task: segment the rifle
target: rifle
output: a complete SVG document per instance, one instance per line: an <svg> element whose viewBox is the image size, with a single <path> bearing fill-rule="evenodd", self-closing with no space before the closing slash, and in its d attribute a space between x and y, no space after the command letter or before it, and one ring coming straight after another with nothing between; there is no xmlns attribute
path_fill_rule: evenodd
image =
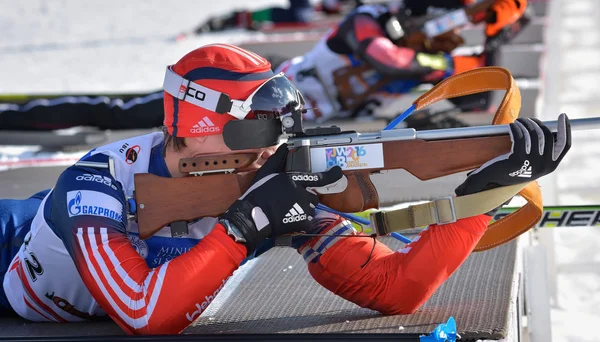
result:
<svg viewBox="0 0 600 342"><path fill-rule="evenodd" d="M281 118L279 129L286 134L289 151L285 170L303 172L322 172L335 165L341 167L348 180L347 188L341 193L319 195L320 203L339 211L352 213L380 207L377 191L369 178L371 174L394 169L405 169L422 181L473 169L498 156L508 153L512 146L507 125L502 125L516 120L520 106L520 95L513 78L505 68L487 67L464 72L444 80L416 100L411 108L417 110L442 99L492 90L507 90L493 121L495 125L424 131L409 129L395 129L372 133L343 132L337 127L306 129L302 128L301 113L296 113ZM143 240L171 223L171 229L201 217L220 215L248 189L256 172L245 169L257 158L255 154L212 155L180 160L180 170L196 177L166 178L148 174L135 174L135 211L139 234ZM491 225L477 250L484 250L508 241L534 226L542 216L541 194L536 182L532 182L517 189L528 201L527 205ZM228 134L228 125L235 122L250 125L271 124L275 120L257 120L230 121L224 128L223 133L226 143L248 130L238 131ZM600 121L596 119L571 120L572 129L600 128ZM265 137L269 131L265 130L259 134L246 132L248 139ZM442 219L439 223L455 222L457 217L452 206L454 218ZM391 230L377 230L381 236ZM557 122L546 123L551 129ZM510 216L512 224L505 224ZM507 200L501 199L496 207Z"/></svg>

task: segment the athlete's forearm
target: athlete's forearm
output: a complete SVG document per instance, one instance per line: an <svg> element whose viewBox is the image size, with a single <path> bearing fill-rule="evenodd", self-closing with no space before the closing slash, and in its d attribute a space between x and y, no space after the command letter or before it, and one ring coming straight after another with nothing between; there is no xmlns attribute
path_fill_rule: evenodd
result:
<svg viewBox="0 0 600 342"><path fill-rule="evenodd" d="M452 70L452 62L450 58L443 54L432 54L418 53L409 48L395 46L389 39L382 37L371 38L361 42L357 53L359 57L369 64L382 75L397 79L424 81L439 81Z"/></svg>
<svg viewBox="0 0 600 342"><path fill-rule="evenodd" d="M153 269L149 268L141 257L137 254L124 234L115 232L110 233L103 229L88 228L88 232L80 232L79 237L83 258L76 264L87 287L103 309L127 332L133 334L167 334L178 333L200 315L224 285L226 280L239 266L246 256L246 248L234 242L226 233L221 225L217 225L208 235L189 251Z"/></svg>
<svg viewBox="0 0 600 342"><path fill-rule="evenodd" d="M476 217L460 220L455 223L441 226L433 225L423 232L409 244L399 251L393 251L379 241L373 249L374 240L368 237L360 238L340 238L330 241L323 253L307 259L309 271L316 281L334 293L361 306L375 310L385 314L406 314L415 312L457 268L464 262L484 233L490 218L484 214ZM314 240L303 248L304 252L317 245Z"/></svg>

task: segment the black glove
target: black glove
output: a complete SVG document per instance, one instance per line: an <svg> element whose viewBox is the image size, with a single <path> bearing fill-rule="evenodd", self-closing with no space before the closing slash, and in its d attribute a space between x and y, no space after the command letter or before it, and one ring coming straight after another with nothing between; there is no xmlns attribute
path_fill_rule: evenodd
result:
<svg viewBox="0 0 600 342"><path fill-rule="evenodd" d="M469 174L465 182L455 189L455 193L459 196L471 194L498 187L533 181L554 171L570 148L571 144L571 130L568 118L565 114L560 114L558 121L558 128L557 133L553 133L539 119L521 118L510 124L510 135L513 143L511 152L493 159L487 162L477 169Z"/></svg>
<svg viewBox="0 0 600 342"><path fill-rule="evenodd" d="M308 232L313 228L311 222L315 214L315 208L318 203L318 194L337 193L344 191L347 185L347 180L339 166L335 166L326 172L316 173L283 172L288 151L287 145L283 144L266 162L257 172L250 188L223 214L219 217L220 221L227 220L229 224L239 231L245 240L248 256L267 238L295 232Z"/></svg>

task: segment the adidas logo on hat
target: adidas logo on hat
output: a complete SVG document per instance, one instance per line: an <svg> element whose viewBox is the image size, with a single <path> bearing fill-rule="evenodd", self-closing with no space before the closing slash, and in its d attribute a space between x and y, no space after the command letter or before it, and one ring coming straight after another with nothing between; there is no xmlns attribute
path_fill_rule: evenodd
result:
<svg viewBox="0 0 600 342"><path fill-rule="evenodd" d="M208 117L205 117L199 121L190 129L191 134L192 133L200 133L215 132L219 132L221 131L220 127L216 126Z"/></svg>

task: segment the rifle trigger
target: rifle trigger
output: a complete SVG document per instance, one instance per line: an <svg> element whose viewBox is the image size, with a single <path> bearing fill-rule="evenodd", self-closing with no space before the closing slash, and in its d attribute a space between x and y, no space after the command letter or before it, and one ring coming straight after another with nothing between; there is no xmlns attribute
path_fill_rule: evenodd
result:
<svg viewBox="0 0 600 342"><path fill-rule="evenodd" d="M184 236L189 234L188 226L188 222L186 221L175 221L170 224L171 234L172 237L179 237Z"/></svg>

